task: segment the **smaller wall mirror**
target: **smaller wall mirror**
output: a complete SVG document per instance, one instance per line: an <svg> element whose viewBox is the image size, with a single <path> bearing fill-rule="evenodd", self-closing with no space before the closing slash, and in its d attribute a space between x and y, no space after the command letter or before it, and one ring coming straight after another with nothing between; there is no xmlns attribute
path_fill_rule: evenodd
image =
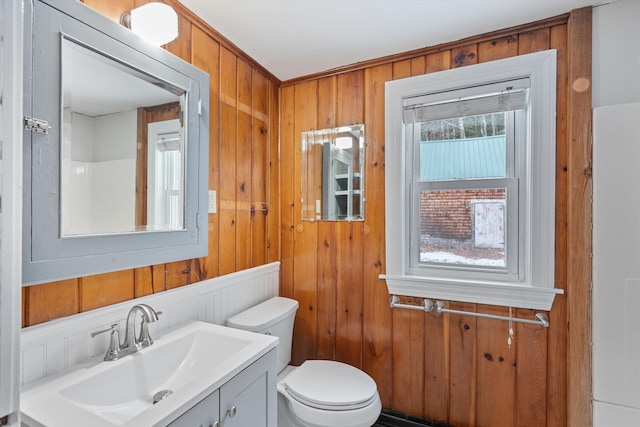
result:
<svg viewBox="0 0 640 427"><path fill-rule="evenodd" d="M302 220L315 221L319 220L338 221L364 221L365 191L364 187L365 155L365 141L364 124L357 124L326 129L304 131L301 135L301 196Z"/></svg>

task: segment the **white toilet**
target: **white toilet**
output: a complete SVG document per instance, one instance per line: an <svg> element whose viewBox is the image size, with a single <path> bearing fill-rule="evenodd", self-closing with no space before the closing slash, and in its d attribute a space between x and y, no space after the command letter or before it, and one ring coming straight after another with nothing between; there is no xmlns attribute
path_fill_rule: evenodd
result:
<svg viewBox="0 0 640 427"><path fill-rule="evenodd" d="M295 313L298 307L298 301L281 297L274 297L228 319L227 326L245 330L273 335L279 337L278 354L278 427L370 427L375 423L381 412L381 401L374 380L364 372L352 366L339 362L323 360L308 360L298 367L289 366Z"/></svg>

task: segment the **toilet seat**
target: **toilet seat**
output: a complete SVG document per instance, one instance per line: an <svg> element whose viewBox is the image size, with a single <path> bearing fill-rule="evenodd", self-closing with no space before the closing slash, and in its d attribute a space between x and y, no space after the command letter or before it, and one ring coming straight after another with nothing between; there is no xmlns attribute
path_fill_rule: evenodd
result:
<svg viewBox="0 0 640 427"><path fill-rule="evenodd" d="M294 399L302 404L313 408L334 411L346 411L360 409L368 406L378 399L377 387L372 378L362 371L352 366L339 362L323 360L311 360L305 362L283 380L284 390Z"/></svg>

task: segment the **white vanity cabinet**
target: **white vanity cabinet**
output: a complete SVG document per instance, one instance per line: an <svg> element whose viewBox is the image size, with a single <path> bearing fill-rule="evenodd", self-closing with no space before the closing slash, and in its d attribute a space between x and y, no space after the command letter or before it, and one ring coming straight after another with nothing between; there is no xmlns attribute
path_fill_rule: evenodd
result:
<svg viewBox="0 0 640 427"><path fill-rule="evenodd" d="M276 384L277 380L276 363L276 349L274 349L243 370L178 418L168 425L172 427L276 427L277 423L276 413L277 401L277 395Z"/></svg>

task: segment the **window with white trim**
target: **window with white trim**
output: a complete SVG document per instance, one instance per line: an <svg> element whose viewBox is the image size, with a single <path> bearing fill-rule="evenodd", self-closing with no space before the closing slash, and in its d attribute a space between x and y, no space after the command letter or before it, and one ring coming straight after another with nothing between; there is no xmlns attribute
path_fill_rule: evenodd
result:
<svg viewBox="0 0 640 427"><path fill-rule="evenodd" d="M386 86L386 224L387 272L382 277L386 280L390 294L549 310L556 294L563 291L554 288L555 132L556 51L551 50L388 82Z"/></svg>

